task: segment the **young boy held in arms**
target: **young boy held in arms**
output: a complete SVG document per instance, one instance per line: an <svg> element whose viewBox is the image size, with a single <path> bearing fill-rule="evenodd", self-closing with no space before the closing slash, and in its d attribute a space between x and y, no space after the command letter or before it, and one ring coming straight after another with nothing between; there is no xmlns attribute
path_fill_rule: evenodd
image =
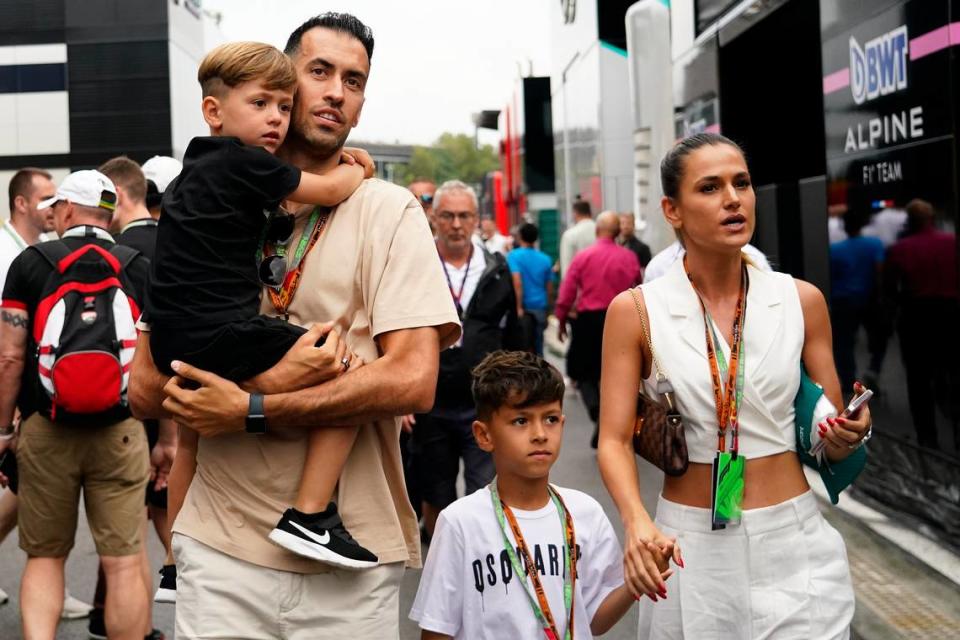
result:
<svg viewBox="0 0 960 640"><path fill-rule="evenodd" d="M583 492L549 485L549 473L559 454L564 422L562 407L564 384L561 374L543 359L530 353L498 351L487 356L474 370L473 393L478 414L472 430L481 449L492 453L497 475L489 486L454 502L440 514L410 618L420 623L423 640L450 638L587 638L605 633L625 614L635 600L624 584L621 549L617 537L600 504Z"/></svg>
<svg viewBox="0 0 960 640"><path fill-rule="evenodd" d="M374 169L368 155L358 149L345 152L338 167L324 176L303 172L273 156L286 137L298 80L295 68L287 56L270 45L251 42L226 43L207 54L197 73L203 92L202 112L212 136L193 138L186 151L182 173L166 190L158 229L157 250L145 317L150 326L150 349L158 368L169 373L172 360L180 360L241 383L271 369L307 331L281 319L259 315L261 286L271 286L279 296L292 297L302 259L321 232L330 208L348 198ZM344 526L331 497L357 432L355 427L313 429L296 500L268 536L274 542L298 554L341 567L356 569L377 566L377 557L354 540ZM197 433L181 427L179 447L169 480L170 523L174 522L196 468ZM346 350L335 329L316 345L329 353L329 379L363 364ZM285 246L294 231L294 217L278 208L283 201L316 204L297 245ZM168 557L157 601L175 601L175 568Z"/></svg>

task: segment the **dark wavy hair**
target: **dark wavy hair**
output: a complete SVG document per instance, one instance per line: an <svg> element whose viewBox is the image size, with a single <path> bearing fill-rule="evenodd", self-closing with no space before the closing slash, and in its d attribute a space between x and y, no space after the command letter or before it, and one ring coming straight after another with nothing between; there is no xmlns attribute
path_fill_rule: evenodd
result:
<svg viewBox="0 0 960 640"><path fill-rule="evenodd" d="M479 420L489 421L494 412L505 405L517 408L523 408L555 402L562 402L565 389L563 377L557 369L540 357L529 352L497 350L487 355L472 371L473 378L472 391Z"/></svg>

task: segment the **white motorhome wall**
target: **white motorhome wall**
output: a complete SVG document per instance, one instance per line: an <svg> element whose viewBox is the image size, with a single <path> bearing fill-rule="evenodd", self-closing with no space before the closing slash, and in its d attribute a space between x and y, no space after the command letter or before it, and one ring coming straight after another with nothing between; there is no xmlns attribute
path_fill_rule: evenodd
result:
<svg viewBox="0 0 960 640"><path fill-rule="evenodd" d="M627 80L629 74L625 52L599 39L597 9L595 2L579 2L577 6L575 21L566 25L560 6L551 11L552 54L551 91L558 207L564 227L571 222L571 204L577 195L591 202L594 209L632 210L633 206L633 188L630 103Z"/></svg>
<svg viewBox="0 0 960 640"><path fill-rule="evenodd" d="M175 2L168 0L169 45L168 50L170 75L171 129L173 157L182 158L190 138L207 135L209 131L201 115L201 92L197 79L197 70L206 52L223 42L224 38L219 29L208 16L199 11L195 2Z"/></svg>
<svg viewBox="0 0 960 640"><path fill-rule="evenodd" d="M663 218L660 206L662 191L660 187L659 170L660 160L673 144L674 132L670 20L670 10L662 0L642 0L629 9L625 18L629 55L630 101L632 114L630 142L631 146L633 183L632 187L633 207L642 239L656 252L673 242L674 232Z"/></svg>

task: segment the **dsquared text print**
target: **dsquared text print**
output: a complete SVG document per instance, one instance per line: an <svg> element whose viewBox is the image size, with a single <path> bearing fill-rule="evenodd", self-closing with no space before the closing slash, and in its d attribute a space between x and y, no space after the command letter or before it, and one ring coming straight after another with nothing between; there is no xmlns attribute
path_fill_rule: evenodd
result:
<svg viewBox="0 0 960 640"><path fill-rule="evenodd" d="M475 559L472 563L475 590L482 594L487 587L494 587L499 583L507 587L515 575L513 569L508 552L504 549L497 554L489 553L484 557ZM562 545L549 544L542 546L536 543L531 550L536 571L543 577L552 576L566 577L563 559ZM515 549L518 558L525 571L529 572L525 559L519 549ZM576 553L578 562L581 556L581 549L578 543Z"/></svg>
<svg viewBox="0 0 960 640"><path fill-rule="evenodd" d="M5 311L0 311L0 319L2 322L11 326L15 329L27 329L28 320L26 316L21 314L15 314L4 310Z"/></svg>

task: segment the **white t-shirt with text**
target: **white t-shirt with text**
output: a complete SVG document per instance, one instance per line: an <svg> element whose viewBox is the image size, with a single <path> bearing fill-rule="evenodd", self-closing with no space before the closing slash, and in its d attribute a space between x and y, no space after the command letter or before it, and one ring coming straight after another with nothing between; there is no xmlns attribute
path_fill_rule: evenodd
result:
<svg viewBox="0 0 960 640"><path fill-rule="evenodd" d="M495 640L543 637L543 631L516 576L504 545L503 535L493 508L489 488L484 488L453 503L440 514L410 616L422 629L470 640ZM590 623L599 606L611 592L623 584L622 551L613 528L599 503L587 494L571 489L557 488L572 517L579 556L574 602L574 638L591 638ZM564 572L563 550L564 530L552 500L542 508L534 511L512 509L534 561L561 637L565 635L567 621L563 598ZM507 523L507 534L516 549L514 536Z"/></svg>

